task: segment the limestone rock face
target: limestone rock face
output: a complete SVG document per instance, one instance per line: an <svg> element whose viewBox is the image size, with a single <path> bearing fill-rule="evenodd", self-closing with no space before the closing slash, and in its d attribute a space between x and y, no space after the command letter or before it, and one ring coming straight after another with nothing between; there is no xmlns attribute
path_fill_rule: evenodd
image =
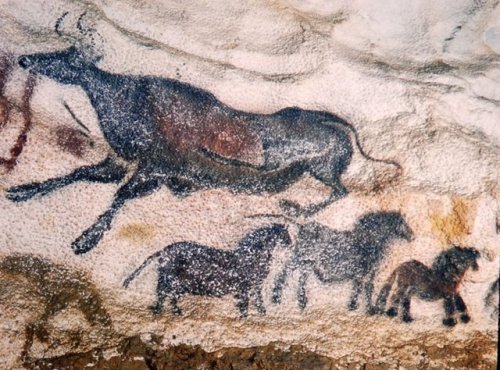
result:
<svg viewBox="0 0 500 370"><path fill-rule="evenodd" d="M265 1L0 0L0 321L0 368L247 369L419 368L496 369L500 230L499 189L500 149L500 9L497 1L431 0L371 1L283 0Z"/></svg>

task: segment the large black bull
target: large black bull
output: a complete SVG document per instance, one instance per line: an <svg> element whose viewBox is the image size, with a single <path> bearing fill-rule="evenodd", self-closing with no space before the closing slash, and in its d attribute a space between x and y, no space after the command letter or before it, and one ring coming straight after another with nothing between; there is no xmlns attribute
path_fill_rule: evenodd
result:
<svg viewBox="0 0 500 370"><path fill-rule="evenodd" d="M373 281L377 268L391 242L398 239L411 240L413 232L399 212L378 212L364 215L358 221L352 231L336 231L318 223L313 222L300 225L294 254L276 279L273 294L273 300L276 304L281 302L282 291L289 274L296 269L300 271L297 299L302 310L306 307L307 299L305 288L308 277L312 272L322 283L331 283L347 281L352 281L353 285L352 293L348 308L352 310L358 308L358 296L364 288L368 313L376 313L372 303Z"/></svg>
<svg viewBox="0 0 500 370"><path fill-rule="evenodd" d="M97 220L71 244L76 254L86 253L99 243L106 231L110 229L113 218L128 200L147 195L164 185L171 189L174 194L183 195L201 189L221 187L244 193L281 192L307 173L331 188L331 192L327 200L303 210L291 202L283 202L282 206L290 211L312 213L321 209L348 193L340 179L352 159L354 143L365 157L374 160L362 151L355 129L344 120L327 112L306 110L294 107L284 109L272 114L257 114L236 110L221 102L212 93L172 79L111 73L97 67L98 58L90 58L85 49L73 47L64 50L20 56L19 64L33 73L45 76L62 84L79 86L87 95L97 115L101 129L113 152L100 163L79 168L68 175L41 182L25 184L8 189L7 198L20 203L38 195L43 195L78 181L113 183L124 182L116 193L112 204ZM132 176L127 176L131 169L124 162L135 165ZM391 161L381 161L389 164L398 170L400 166ZM57 23L56 32L61 23L62 17ZM79 21L78 28L84 30Z"/></svg>

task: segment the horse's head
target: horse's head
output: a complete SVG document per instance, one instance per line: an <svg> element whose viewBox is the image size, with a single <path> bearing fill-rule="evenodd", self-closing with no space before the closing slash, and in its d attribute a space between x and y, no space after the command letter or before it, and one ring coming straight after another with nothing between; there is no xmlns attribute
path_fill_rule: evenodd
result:
<svg viewBox="0 0 500 370"><path fill-rule="evenodd" d="M481 254L476 249L471 247L467 247L453 246L451 249L453 255L452 257L457 264L462 265L467 268L471 268L474 270L478 270L479 268L477 261Z"/></svg>
<svg viewBox="0 0 500 370"><path fill-rule="evenodd" d="M375 236L379 238L394 239L403 239L409 241L413 240L413 232L404 218L399 212L377 212L373 213L369 213L360 218L356 226L356 231L361 231L364 233Z"/></svg>
<svg viewBox="0 0 500 370"><path fill-rule="evenodd" d="M480 257L480 253L474 248L469 247L451 246L451 247L437 256L433 264L432 268L435 272L437 276L441 276L443 280L454 281L459 281L468 269L478 270L479 267L476 260Z"/></svg>
<svg viewBox="0 0 500 370"><path fill-rule="evenodd" d="M271 224L255 230L247 235L240 243L240 247L250 251L250 249L257 250L267 250L272 249L278 245L286 247L290 246L292 242L290 235L286 226L282 224Z"/></svg>

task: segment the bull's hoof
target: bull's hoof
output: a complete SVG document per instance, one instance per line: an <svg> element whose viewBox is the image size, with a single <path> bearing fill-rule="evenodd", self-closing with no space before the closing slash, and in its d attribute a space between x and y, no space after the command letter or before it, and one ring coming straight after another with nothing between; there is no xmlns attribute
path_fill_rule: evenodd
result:
<svg viewBox="0 0 500 370"><path fill-rule="evenodd" d="M14 202L23 202L28 200L40 193L39 184L24 184L26 185L21 185L10 188L7 191L6 198Z"/></svg>
<svg viewBox="0 0 500 370"><path fill-rule="evenodd" d="M466 323L470 322L471 319L469 315L467 314L462 314L460 317L461 322L466 324Z"/></svg>
<svg viewBox="0 0 500 370"><path fill-rule="evenodd" d="M443 319L443 325L450 327L454 327L456 324L457 323L455 319L453 318L445 318L447 319Z"/></svg>
<svg viewBox="0 0 500 370"><path fill-rule="evenodd" d="M74 253L77 255L85 254L94 248L99 242L102 238L103 232L101 229L93 227L88 229L70 245Z"/></svg>
<svg viewBox="0 0 500 370"><path fill-rule="evenodd" d="M391 308L386 311L386 315L390 317L396 317L398 314L398 312L396 308L393 307Z"/></svg>

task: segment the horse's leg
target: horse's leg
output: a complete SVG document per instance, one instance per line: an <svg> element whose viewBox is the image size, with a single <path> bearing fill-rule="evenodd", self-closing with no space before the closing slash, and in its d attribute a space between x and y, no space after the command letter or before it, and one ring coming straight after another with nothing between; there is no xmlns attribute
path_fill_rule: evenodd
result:
<svg viewBox="0 0 500 370"><path fill-rule="evenodd" d="M302 310L306 307L307 303L306 287L306 283L308 278L308 274L306 271L302 270L300 275L299 278L299 284L297 293L297 297L300 309Z"/></svg>
<svg viewBox="0 0 500 370"><path fill-rule="evenodd" d="M367 277L365 281L364 282L365 293L366 305L366 310L369 315L373 315L377 313L377 308L372 303L372 298L374 286L373 279L374 281L375 272L371 272Z"/></svg>
<svg viewBox="0 0 500 370"><path fill-rule="evenodd" d="M295 269L295 264L292 260L292 262L288 262L283 269L276 278L273 290L272 297L272 302L276 304L280 304L282 299L282 292L287 279L290 272Z"/></svg>
<svg viewBox="0 0 500 370"><path fill-rule="evenodd" d="M165 300L171 291L171 285L169 280L167 276L167 272L160 268L158 271L158 278L156 291L157 295L157 300L155 304L148 307L155 316L156 315L160 314L163 310ZM172 306L172 310L174 314L182 314L176 304Z"/></svg>
<svg viewBox="0 0 500 370"><path fill-rule="evenodd" d="M266 310L263 302L262 293L262 286L260 285L254 289L255 299L255 303L258 313L262 315L266 314Z"/></svg>
<svg viewBox="0 0 500 370"><path fill-rule="evenodd" d="M86 181L106 183L117 182L121 181L127 173L126 168L118 164L110 157L97 164L78 168L71 173L65 176L50 179L43 182L35 182L8 188L6 197L10 200L16 202L20 202L28 200L37 195L43 196L53 191L78 181Z"/></svg>
<svg viewBox="0 0 500 370"><path fill-rule="evenodd" d="M454 296L445 296L444 299L444 308L446 316L443 320L443 324L446 326L450 326L451 327L456 325L456 320L453 316L455 312L455 303L453 297Z"/></svg>
<svg viewBox="0 0 500 370"><path fill-rule="evenodd" d="M80 235L72 244L71 246L75 254L82 254L87 252L94 248L102 238L105 232L110 229L112 220L116 214L124 205L127 201L131 199L148 195L162 185L160 179L149 171L144 169L138 169L131 179L120 188L115 195L113 202L110 208L98 217L97 221Z"/></svg>
<svg viewBox="0 0 500 370"><path fill-rule="evenodd" d="M413 321L413 319L411 316L410 312L411 300L411 296L407 290L404 294L402 298L402 305L401 303L402 309L402 321L408 323Z"/></svg>
<svg viewBox="0 0 500 370"><path fill-rule="evenodd" d="M243 292L241 291L235 295L238 301L237 304L238 309L239 307L240 314L240 318L245 318L248 316L249 298L248 292Z"/></svg>
<svg viewBox="0 0 500 370"><path fill-rule="evenodd" d="M453 296L455 305L457 310L461 313L460 318L460 319L463 323L467 323L470 321L470 317L468 314L466 305L461 296L457 293L456 292Z"/></svg>
<svg viewBox="0 0 500 370"><path fill-rule="evenodd" d="M407 286L399 283L398 286L397 290L393 295L391 298L391 306L386 312L387 315L391 317L396 317L398 314L398 308L405 293L405 292L408 288Z"/></svg>
<svg viewBox="0 0 500 370"><path fill-rule="evenodd" d="M360 292L361 294L362 286L362 281L358 279L354 279L353 282L352 292L348 306L349 311L350 310L356 310L358 307L358 299Z"/></svg>
<svg viewBox="0 0 500 370"><path fill-rule="evenodd" d="M339 147L335 147L332 151L318 158L314 159L309 162L308 171L313 177L327 186L331 189L330 193L327 199L319 203L311 205L306 207L302 207L295 202L284 200L280 201L280 205L290 216L310 216L320 211L336 201L344 197L348 194L348 189L341 183L341 176L347 167L353 153L348 150L341 153L338 152ZM349 143L344 143L345 148L351 147Z"/></svg>
<svg viewBox="0 0 500 370"><path fill-rule="evenodd" d="M182 311L178 305L178 302L179 296L174 294L170 296L170 302L172 313L175 315L181 315L182 313Z"/></svg>

